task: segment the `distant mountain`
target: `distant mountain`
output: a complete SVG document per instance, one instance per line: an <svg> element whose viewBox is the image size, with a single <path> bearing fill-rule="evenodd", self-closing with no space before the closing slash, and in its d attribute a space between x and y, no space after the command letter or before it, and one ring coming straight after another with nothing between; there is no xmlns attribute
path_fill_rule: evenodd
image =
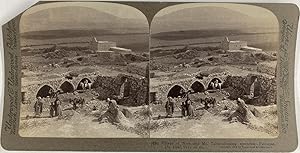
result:
<svg viewBox="0 0 300 153"><path fill-rule="evenodd" d="M226 36L243 35L248 35L267 34L277 34L274 32L267 32L263 33L255 32L245 32L238 30L224 30L216 29L212 30L206 29L208 30L194 30L176 31L161 32L159 33L151 34L151 37L156 39L165 40L172 40L170 41L179 40L190 39L205 38L221 36L222 37Z"/></svg>
<svg viewBox="0 0 300 153"><path fill-rule="evenodd" d="M148 24L146 20L120 18L111 14L106 13L90 8L85 7L69 6L64 7L50 8L29 14L24 14L21 19L20 29L22 33L26 32L35 31L59 30L74 29L86 30L93 29L101 29L106 30L113 31L117 33L138 32L147 32L148 28Z"/></svg>
<svg viewBox="0 0 300 153"><path fill-rule="evenodd" d="M246 32L267 32L274 31L274 26L278 22L275 20L270 20L269 18L259 17L252 17L246 14L226 8L209 6L210 7L202 7L188 8L169 13L162 16L155 16L152 22L151 27L151 33L156 33L172 31L198 30L213 29L225 29L240 30Z"/></svg>
<svg viewBox="0 0 300 153"><path fill-rule="evenodd" d="M122 32L119 33L115 31L98 29L80 30L64 29L62 30L52 30L40 31L36 31L24 32L19 35L23 38L30 39L42 40L53 39L67 38L80 37L84 37L103 36L127 36L142 35L149 34L146 32L129 32L128 28L126 33Z"/></svg>

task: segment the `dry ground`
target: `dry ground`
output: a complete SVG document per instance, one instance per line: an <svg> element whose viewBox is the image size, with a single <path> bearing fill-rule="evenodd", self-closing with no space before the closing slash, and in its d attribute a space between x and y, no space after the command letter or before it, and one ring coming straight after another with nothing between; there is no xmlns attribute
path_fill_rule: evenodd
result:
<svg viewBox="0 0 300 153"><path fill-rule="evenodd" d="M230 123L227 121L223 121L226 117L215 116L207 112L202 117L200 120L181 118L163 119L169 122L175 122L176 125L171 127L166 128L151 132L151 137L156 138L269 138L273 137L266 133L254 130L247 128L244 124L238 123Z"/></svg>
<svg viewBox="0 0 300 153"><path fill-rule="evenodd" d="M276 105L264 106L250 106L256 108L260 112L260 116L256 117L257 123L247 125L237 122L231 123L226 119L229 117L221 113L225 106L230 110L234 110L236 106L236 102L228 99L223 99L224 96L222 92L214 92L209 95L217 99L217 107L208 109L209 110L200 109L203 105L199 103L199 97L204 96L203 92L191 95L190 97L196 110L195 111L196 117L192 118L186 117L182 118L181 115L180 105L176 104L175 110L173 118L165 118L166 113L164 107L164 103L162 104L152 105L153 115L152 121L151 125L156 124L164 124L160 128L152 129L151 133L151 137L156 138L274 138L278 136L278 122L277 109ZM161 120L157 118L160 116Z"/></svg>
<svg viewBox="0 0 300 153"><path fill-rule="evenodd" d="M130 118L130 123L132 123L133 127L125 127L122 125L114 125L110 123L106 122L99 124L98 118L107 108L108 104L104 101L95 99L92 90L81 93L78 95L86 100L85 105L75 110L69 109L73 106L69 104L67 99L75 95L67 93L60 95L63 107L64 107L63 115L63 119L59 119L56 117L50 118L48 108L44 108L41 118L33 118L33 109L26 109L22 112L23 116L21 116L19 135L27 137L74 137L82 138L80 137L89 138L103 138L126 137L130 138L135 137L144 137L148 133L137 129L133 126L137 123L141 122L142 118ZM126 108L132 113L136 116L139 115L139 111L144 109L144 107L126 107L120 106L120 108ZM98 110L92 110L95 105ZM25 110L32 110L26 112Z"/></svg>
<svg viewBox="0 0 300 153"><path fill-rule="evenodd" d="M37 119L32 119L31 124L34 122L39 122L44 123L30 128L21 129L19 132L20 136L29 137L54 137L75 138L112 138L121 137L130 138L141 137L134 133L133 133L118 129L116 126L109 123L105 123L99 124L98 120L94 117L90 116L85 116L81 114L77 114L71 118L73 119L67 120L57 120L57 118Z"/></svg>
<svg viewBox="0 0 300 153"><path fill-rule="evenodd" d="M72 137L81 138L124 138L140 138L144 137L157 138L272 138L276 137L278 132L276 128L277 122L276 105L270 106L264 106L256 107L258 111L263 115L257 119L262 123L261 127L245 125L237 122L233 123L229 123L226 119L227 117L219 114L219 110L226 105L229 107L234 107L234 101L226 100L222 100L222 93L215 92L210 95L217 98L218 106L214 109L205 110L201 109L195 111L197 117L193 118L181 117L179 106L180 105L176 104L175 113L173 118L164 118L165 115L164 104L152 105L152 109L153 113L151 122L147 115L149 109L145 106L133 107L126 107L120 106L120 108L126 108L132 113L133 117L128 118L129 124L117 125L105 122L100 124L97 118L106 108L107 104L103 101L89 98L87 97L92 97L90 93L80 93L82 97L87 99L87 106L75 111L69 110L64 111L65 119L52 118L48 118L48 111L43 112L43 118L32 118L26 119L23 117L20 123L20 128L19 135L26 137L64 137L68 138ZM202 96L201 93L190 96L195 102L195 109L202 105L197 104L197 96ZM90 108L96 104L98 110L92 111ZM161 119L158 119L158 115L160 115Z"/></svg>

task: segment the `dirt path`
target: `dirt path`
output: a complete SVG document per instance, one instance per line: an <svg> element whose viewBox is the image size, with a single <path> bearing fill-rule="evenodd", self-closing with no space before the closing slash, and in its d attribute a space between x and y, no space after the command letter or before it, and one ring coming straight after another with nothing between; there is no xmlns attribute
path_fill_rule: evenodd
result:
<svg viewBox="0 0 300 153"><path fill-rule="evenodd" d="M156 131L151 131L151 138L273 138L275 137L266 133L255 130L249 128L245 125L240 123L230 123L227 121L223 121L226 117L219 116L215 116L208 112L203 114L200 120L193 119L181 118L180 115L180 111L175 111L174 118L170 118L158 119L161 121L174 122L175 124L169 127L161 128ZM86 116L77 112L70 120L57 120L57 118L37 118L26 120L24 121L29 121L31 123L31 127L23 128L19 131L20 135L26 137L54 137L77 138L135 138L142 137L137 134L118 129L117 126L113 125L109 123L104 123L100 124L95 117L91 116ZM154 116L157 116L157 112L156 112ZM160 114L163 115L162 111Z"/></svg>
<svg viewBox="0 0 300 153"><path fill-rule="evenodd" d="M247 128L247 126L240 123L230 123L227 121L222 121L224 118L216 116L212 116L211 114L205 114L200 120L176 118L168 119L164 120L173 120L179 123L175 126L158 130L159 131L151 132L151 137L154 138L272 138L269 134L263 132L257 131Z"/></svg>
<svg viewBox="0 0 300 153"><path fill-rule="evenodd" d="M78 114L75 119L74 117L70 120L57 120L56 118L50 119L48 120L49 124L44 125L35 127L33 128L28 128L20 130L19 133L21 136L28 137L56 137L75 138L73 137L80 138L114 138L116 137L121 138L119 137L133 138L140 137L139 135L121 130L116 128L116 126L109 123L105 123L99 124L100 123L94 119L96 118L89 116L85 116Z"/></svg>

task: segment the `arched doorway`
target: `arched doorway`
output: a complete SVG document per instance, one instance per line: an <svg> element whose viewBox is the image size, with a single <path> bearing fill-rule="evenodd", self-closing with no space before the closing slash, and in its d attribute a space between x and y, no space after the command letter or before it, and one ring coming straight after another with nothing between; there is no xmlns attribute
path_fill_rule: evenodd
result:
<svg viewBox="0 0 300 153"><path fill-rule="evenodd" d="M74 91L75 90L73 84L68 81L65 81L62 85L61 83L60 89L62 93L70 93Z"/></svg>
<svg viewBox="0 0 300 153"><path fill-rule="evenodd" d="M251 76L250 80L251 82L249 92L250 96L254 98L255 97L257 97L261 95L261 87L259 82L258 81L258 77L256 76Z"/></svg>
<svg viewBox="0 0 300 153"><path fill-rule="evenodd" d="M49 85L45 85L41 87L38 91L36 97L42 97L43 98L49 96L51 97L54 93L54 89L50 86Z"/></svg>
<svg viewBox="0 0 300 153"><path fill-rule="evenodd" d="M192 93L197 93L206 91L205 90L205 86L201 83L198 81L196 81L191 85Z"/></svg>
<svg viewBox="0 0 300 153"><path fill-rule="evenodd" d="M123 77L120 79L122 80L122 84L121 84L119 92L119 96L123 98L126 97L130 96L130 89L131 91L130 86L128 79L129 78Z"/></svg>
<svg viewBox="0 0 300 153"><path fill-rule="evenodd" d="M169 91L167 97L172 97L172 98L181 96L182 98L183 94L184 96L185 90L182 86L178 85L176 85L172 87Z"/></svg>
<svg viewBox="0 0 300 153"><path fill-rule="evenodd" d="M209 82L207 90L220 89L220 84L222 84L222 81L218 78L214 78ZM216 85L217 84L219 85Z"/></svg>
<svg viewBox="0 0 300 153"><path fill-rule="evenodd" d="M77 90L81 90L90 89L91 87L92 81L91 80L87 78L83 78L78 84L77 86Z"/></svg>

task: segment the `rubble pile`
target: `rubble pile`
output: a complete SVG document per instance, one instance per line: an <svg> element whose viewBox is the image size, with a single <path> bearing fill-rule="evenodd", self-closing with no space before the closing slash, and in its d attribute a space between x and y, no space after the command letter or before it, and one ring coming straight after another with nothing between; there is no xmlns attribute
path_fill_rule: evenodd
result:
<svg viewBox="0 0 300 153"><path fill-rule="evenodd" d="M30 63L22 63L22 70L25 69L29 70L30 71L37 71L38 69L39 68Z"/></svg>
<svg viewBox="0 0 300 153"><path fill-rule="evenodd" d="M149 74L148 75L149 71L149 66L148 62L145 62L141 63L131 63L127 65L127 72L134 74L135 74L147 77Z"/></svg>
<svg viewBox="0 0 300 153"><path fill-rule="evenodd" d="M103 76L98 76L93 85L93 87L99 95L98 99L102 99L103 100L108 98L112 98L117 100L118 104L122 105L133 106L139 106L147 103L148 85L148 80L145 78L139 78L131 76L123 75L119 75L115 77ZM124 82L124 78L125 79L127 80L126 84L126 91L129 94L123 97L117 97L120 96L120 91L121 87Z"/></svg>
<svg viewBox="0 0 300 153"><path fill-rule="evenodd" d="M111 95L118 93L117 88L119 87L115 84L111 82L113 82L115 78L114 77L104 76L98 76L93 84L92 83L92 88L95 88L95 91L99 94L98 99L103 100L104 100L111 97Z"/></svg>
<svg viewBox="0 0 300 153"><path fill-rule="evenodd" d="M224 63L229 64L244 64L255 65L257 64L257 60L253 55L253 54L246 52L229 52L231 53L226 53L229 55L225 58L224 56L223 60L224 58Z"/></svg>
<svg viewBox="0 0 300 153"><path fill-rule="evenodd" d="M67 53L65 50L56 50L52 52L48 52L42 55L42 57L44 57L46 59L61 59L65 57L69 57L68 51Z"/></svg>
<svg viewBox="0 0 300 153"><path fill-rule="evenodd" d="M276 81L274 77L272 78L267 77L260 75L256 75L250 74L245 77L241 76L228 76L225 81L223 86L228 88L224 89L230 94L229 98L234 100L238 98L242 98L245 95L249 95L250 93L250 86L251 86L253 82L253 78L257 78L257 88L255 92L257 92L258 96L246 101L247 104L256 105L263 105L263 106L272 104L276 104Z"/></svg>
<svg viewBox="0 0 300 153"><path fill-rule="evenodd" d="M114 54L111 59L107 61L109 64L113 64L117 65L126 66L127 65L127 61L126 60L122 54ZM102 58L102 60L106 60L104 59Z"/></svg>
<svg viewBox="0 0 300 153"><path fill-rule="evenodd" d="M275 76L276 75L277 61L274 61L270 62L262 62L258 63L257 67L257 71L263 73L264 73Z"/></svg>
<svg viewBox="0 0 300 153"><path fill-rule="evenodd" d="M263 52L259 52L257 53L253 53L254 56L257 60L262 61L276 61L277 59L277 57L273 55L268 54L268 53Z"/></svg>
<svg viewBox="0 0 300 153"><path fill-rule="evenodd" d="M125 54L124 56L127 62L140 62L147 61L150 59L146 57L141 55L134 54L130 53L132 54Z"/></svg>
<svg viewBox="0 0 300 153"><path fill-rule="evenodd" d="M199 67L207 65L208 65L212 64L210 62L205 60L201 58L194 58L191 63L191 65L193 65L195 67Z"/></svg>
<svg viewBox="0 0 300 153"><path fill-rule="evenodd" d="M150 70L156 70L165 71L169 71L170 69L167 65L161 64L161 63L150 60Z"/></svg>

